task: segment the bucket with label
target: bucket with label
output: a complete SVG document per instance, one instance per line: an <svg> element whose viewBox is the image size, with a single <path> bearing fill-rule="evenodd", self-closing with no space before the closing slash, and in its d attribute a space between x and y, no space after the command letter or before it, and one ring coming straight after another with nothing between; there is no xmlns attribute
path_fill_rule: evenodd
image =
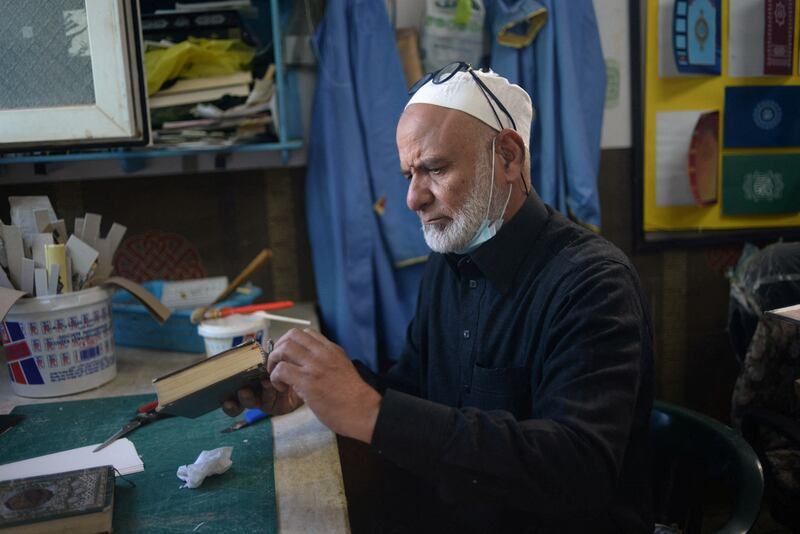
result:
<svg viewBox="0 0 800 534"><path fill-rule="evenodd" d="M14 304L0 325L0 335L6 358L11 388L17 395L28 397L50 397L73 394L101 386L117 375L111 312L112 290L95 287L85 290L52 296L21 299Z"/></svg>

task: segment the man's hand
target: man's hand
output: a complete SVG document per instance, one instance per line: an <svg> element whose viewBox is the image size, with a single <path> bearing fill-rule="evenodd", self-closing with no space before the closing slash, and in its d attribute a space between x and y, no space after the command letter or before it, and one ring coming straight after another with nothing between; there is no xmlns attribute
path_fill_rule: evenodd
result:
<svg viewBox="0 0 800 534"><path fill-rule="evenodd" d="M261 392L255 392L249 388L240 389L237 394L238 402L234 400L225 400L222 405L223 411L229 416L234 417L240 414L244 408L257 408L271 415L282 415L290 412L301 406L303 402L294 391L290 388L282 392L277 391L268 378L263 378L261 382Z"/></svg>
<svg viewBox="0 0 800 534"><path fill-rule="evenodd" d="M370 443L381 402L381 396L361 378L342 348L330 341L321 334L311 329L292 329L279 339L270 355L267 366L272 386L281 394L296 393L311 409L324 425L336 433Z"/></svg>

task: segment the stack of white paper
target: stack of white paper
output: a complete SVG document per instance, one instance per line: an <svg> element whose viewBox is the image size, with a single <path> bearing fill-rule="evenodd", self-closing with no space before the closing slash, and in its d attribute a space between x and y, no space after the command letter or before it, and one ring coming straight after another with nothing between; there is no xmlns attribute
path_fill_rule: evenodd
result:
<svg viewBox="0 0 800 534"><path fill-rule="evenodd" d="M144 471L144 466L132 442L126 438L117 440L107 447L95 453L92 452L99 444L69 450L2 465L0 465L0 481L28 477L51 474L107 465L113 465L117 471L117 475L124 475Z"/></svg>

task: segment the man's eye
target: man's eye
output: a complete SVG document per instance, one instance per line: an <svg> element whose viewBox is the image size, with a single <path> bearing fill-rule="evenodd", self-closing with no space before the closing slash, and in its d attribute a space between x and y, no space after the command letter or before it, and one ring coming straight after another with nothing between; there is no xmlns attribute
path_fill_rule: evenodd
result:
<svg viewBox="0 0 800 534"><path fill-rule="evenodd" d="M433 175L438 176L442 174L443 174L444 170L443 168L437 168L433 169L429 169L431 170L429 172Z"/></svg>

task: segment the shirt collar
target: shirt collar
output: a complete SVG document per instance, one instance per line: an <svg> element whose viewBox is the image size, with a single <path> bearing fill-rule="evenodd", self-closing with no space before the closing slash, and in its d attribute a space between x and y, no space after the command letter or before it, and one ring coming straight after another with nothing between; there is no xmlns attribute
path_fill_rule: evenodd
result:
<svg viewBox="0 0 800 534"><path fill-rule="evenodd" d="M507 293L512 286L513 281L521 263L530 251L532 244L550 217L550 212L534 190L530 194L518 211L508 222L503 225L495 236L467 255L484 276L490 280L500 292ZM465 256L454 254L447 254L448 262L458 273L457 265Z"/></svg>

